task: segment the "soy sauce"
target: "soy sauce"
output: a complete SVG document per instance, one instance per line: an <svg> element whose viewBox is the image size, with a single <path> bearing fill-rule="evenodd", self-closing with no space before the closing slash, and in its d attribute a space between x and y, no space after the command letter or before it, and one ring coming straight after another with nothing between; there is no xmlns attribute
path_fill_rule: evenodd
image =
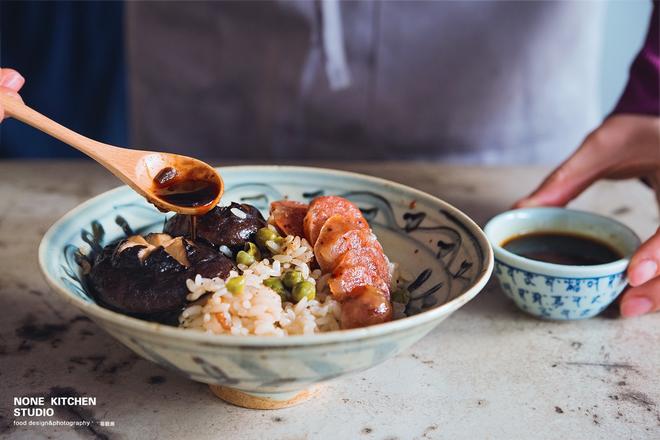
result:
<svg viewBox="0 0 660 440"><path fill-rule="evenodd" d="M179 184L175 184L168 187L158 195L161 199L169 203L182 207L196 207L205 206L213 202L217 196L219 191L218 187L213 182L203 181L185 181Z"/></svg>
<svg viewBox="0 0 660 440"><path fill-rule="evenodd" d="M205 169L196 168L179 170L172 167L164 167L153 179L154 190L159 199L174 205L185 208L192 208L203 207L212 204L218 197L221 188ZM192 241L196 241L197 237L197 215L188 215L190 227L189 232ZM160 211L168 211L167 208L160 207L158 203L153 203Z"/></svg>
<svg viewBox="0 0 660 440"><path fill-rule="evenodd" d="M191 208L205 206L210 204L215 200L219 193L220 189L215 181L184 176L180 176L175 168L167 167L161 170L153 179L153 183L159 198L171 204L187 208ZM188 172L189 175L194 175L194 170Z"/></svg>
<svg viewBox="0 0 660 440"><path fill-rule="evenodd" d="M195 215L191 215L190 217L189 215L190 221L190 233L191 239L193 242L197 240L197 216Z"/></svg>
<svg viewBox="0 0 660 440"><path fill-rule="evenodd" d="M512 237L504 241L500 246L513 253L534 260L563 265L596 265L609 263L621 259L622 255L617 251L607 244L593 238L580 235L560 232L535 232Z"/></svg>

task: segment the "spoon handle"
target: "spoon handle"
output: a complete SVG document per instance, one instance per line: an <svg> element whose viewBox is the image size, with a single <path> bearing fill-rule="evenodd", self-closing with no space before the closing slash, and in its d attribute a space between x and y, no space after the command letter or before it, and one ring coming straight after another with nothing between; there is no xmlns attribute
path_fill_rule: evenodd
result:
<svg viewBox="0 0 660 440"><path fill-rule="evenodd" d="M142 152L137 150L133 150L117 147L93 140L59 124L28 106L15 97L0 93L0 103L6 114L31 126L59 140L83 153L102 165L122 180L130 184L126 179L126 174L134 174L125 167L124 162L130 163L133 156L140 156Z"/></svg>
<svg viewBox="0 0 660 440"><path fill-rule="evenodd" d="M223 193L224 183L216 171L207 164L197 159L175 154L123 148L102 143L86 137L59 124L24 104L20 98L0 92L0 104L7 115L15 118L75 148L93 159L149 201L161 209L189 215L198 215L206 213L216 205ZM176 194L188 194L189 199L197 201L194 197L206 197L201 204L193 204L175 203L168 200L162 193L161 186L155 186L156 179L163 170L174 171L177 180L166 187L173 192L176 186L189 179L192 183L205 181L205 188L214 188L213 198L195 186L195 191L189 188Z"/></svg>
<svg viewBox="0 0 660 440"><path fill-rule="evenodd" d="M6 114L52 136L89 156L98 161L102 160L102 157L97 155L101 150L114 149L115 147L90 139L63 126L31 108L15 97L0 93L0 104L4 109Z"/></svg>

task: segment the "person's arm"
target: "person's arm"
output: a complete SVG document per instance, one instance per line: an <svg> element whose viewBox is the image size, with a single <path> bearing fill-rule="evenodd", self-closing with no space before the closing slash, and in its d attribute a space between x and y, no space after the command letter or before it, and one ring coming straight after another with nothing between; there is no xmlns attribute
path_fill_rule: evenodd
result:
<svg viewBox="0 0 660 440"><path fill-rule="evenodd" d="M17 71L9 68L0 68L0 93L10 94L11 95L20 98L18 92L26 81ZM5 118L4 110L0 105L0 122Z"/></svg>
<svg viewBox="0 0 660 440"><path fill-rule="evenodd" d="M644 45L632 64L630 70L629 80L619 101L612 114L642 114L659 116L660 112L660 31L660 3L656 0L653 3L653 8L648 32Z"/></svg>
<svg viewBox="0 0 660 440"><path fill-rule="evenodd" d="M657 200L660 205L660 38L659 31L660 10L658 1L654 1L650 27L645 44L631 67L629 81L613 113L585 139L576 152L547 178L535 192L516 203L515 207L538 206L563 206L576 197L598 179L642 178L655 190ZM626 318L660 310L660 229L637 250L632 258L627 272L629 283L632 287L624 292L620 305L621 314Z"/></svg>

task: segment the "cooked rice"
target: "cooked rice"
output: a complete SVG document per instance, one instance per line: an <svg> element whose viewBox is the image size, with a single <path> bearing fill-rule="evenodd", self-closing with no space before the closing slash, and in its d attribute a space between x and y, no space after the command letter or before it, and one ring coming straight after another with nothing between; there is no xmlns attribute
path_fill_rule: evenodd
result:
<svg viewBox="0 0 660 440"><path fill-rule="evenodd" d="M197 275L194 280L187 280L187 287L190 292L187 298L192 304L183 311L179 319L181 327L218 334L287 336L286 335L309 334L339 329L340 304L331 297L325 288L325 277L321 277L321 270L310 271L310 263L313 258L312 248L306 240L300 237L286 236L281 244L270 242L266 244L277 251L273 258L254 262L251 266L237 265L241 273L233 270L226 280L218 278L208 279ZM282 303L281 297L273 290L263 285L263 281L272 276L279 277L288 269L296 269L300 271L304 279L315 284L317 288L316 298L310 301L304 298L296 304L289 302ZM245 286L240 294L235 295L228 291L225 284L227 280L243 274L245 281Z"/></svg>

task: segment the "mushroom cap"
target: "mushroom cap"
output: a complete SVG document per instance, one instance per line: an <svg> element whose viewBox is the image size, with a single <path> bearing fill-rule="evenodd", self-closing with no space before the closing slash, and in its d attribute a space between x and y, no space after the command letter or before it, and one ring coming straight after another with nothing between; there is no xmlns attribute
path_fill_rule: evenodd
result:
<svg viewBox="0 0 660 440"><path fill-rule="evenodd" d="M235 252L241 249L247 241L253 241L256 232L267 225L266 221L256 207L246 204L232 203L228 206L216 207L204 215L197 217L196 233L198 240L204 240L215 247L226 246ZM181 236L190 237L191 221L189 216L177 214L168 220L164 228L164 232L173 236Z"/></svg>
<svg viewBox="0 0 660 440"><path fill-rule="evenodd" d="M107 246L97 258L88 276L90 287L97 301L108 308L124 313L150 319L180 311L186 303L187 289L186 280L194 278L197 274L209 278L218 277L225 278L235 266L233 262L221 253L204 244L192 242L182 237L173 238L166 234L150 234L144 237L133 236Z"/></svg>

